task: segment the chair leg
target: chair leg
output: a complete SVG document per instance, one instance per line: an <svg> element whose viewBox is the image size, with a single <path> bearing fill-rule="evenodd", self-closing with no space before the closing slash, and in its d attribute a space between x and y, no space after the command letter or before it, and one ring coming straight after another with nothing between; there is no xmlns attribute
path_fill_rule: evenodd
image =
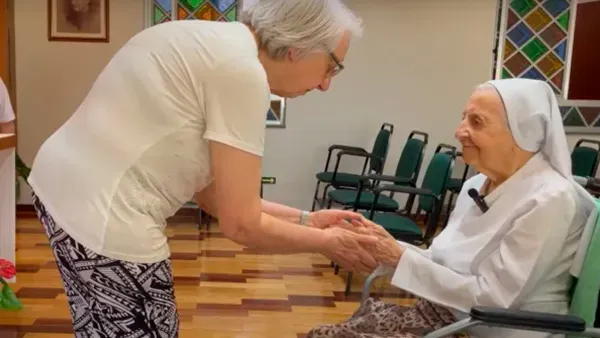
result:
<svg viewBox="0 0 600 338"><path fill-rule="evenodd" d="M207 215L206 220L206 228L207 232L210 231L210 226L212 221L212 217L211 215Z"/></svg>
<svg viewBox="0 0 600 338"><path fill-rule="evenodd" d="M414 194L410 194L407 199L407 201L405 205L406 214L409 215L411 214L414 203L414 202L416 195Z"/></svg>
<svg viewBox="0 0 600 338"><path fill-rule="evenodd" d="M331 186L331 184L326 184L323 190L322 198L321 203L321 207L322 209L325 205L325 204L327 197L327 192L328 190Z"/></svg>
<svg viewBox="0 0 600 338"><path fill-rule="evenodd" d="M321 182L318 179L317 182L314 195L313 198L312 208L311 211L315 211L316 203L317 203L319 187Z"/></svg>
<svg viewBox="0 0 600 338"><path fill-rule="evenodd" d="M334 273L336 276L339 272L339 265L335 264Z"/></svg>
<svg viewBox="0 0 600 338"><path fill-rule="evenodd" d="M196 222L198 226L198 230L202 230L203 218L203 212L201 208L198 208L198 210Z"/></svg>
<svg viewBox="0 0 600 338"><path fill-rule="evenodd" d="M348 274L346 280L345 295L348 295L351 289L352 280L353 276L353 274L352 272L348 272Z"/></svg>

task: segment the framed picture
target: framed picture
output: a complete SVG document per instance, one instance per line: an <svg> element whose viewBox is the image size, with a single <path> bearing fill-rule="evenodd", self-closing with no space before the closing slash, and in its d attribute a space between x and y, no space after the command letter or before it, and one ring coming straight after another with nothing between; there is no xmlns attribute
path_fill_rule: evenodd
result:
<svg viewBox="0 0 600 338"><path fill-rule="evenodd" d="M267 112L266 121L266 127L274 127L285 128L286 124L286 99L273 94L271 94L271 104L270 108Z"/></svg>
<svg viewBox="0 0 600 338"><path fill-rule="evenodd" d="M109 0L48 0L48 41L109 42Z"/></svg>

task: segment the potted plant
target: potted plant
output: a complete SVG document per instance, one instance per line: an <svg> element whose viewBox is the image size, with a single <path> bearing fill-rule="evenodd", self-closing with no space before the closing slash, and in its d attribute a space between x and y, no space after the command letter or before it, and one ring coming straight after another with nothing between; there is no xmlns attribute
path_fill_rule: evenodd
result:
<svg viewBox="0 0 600 338"><path fill-rule="evenodd" d="M15 265L11 262L0 257L0 310L18 310L22 309L22 305L9 285L6 280L13 278L16 273ZM18 200L20 193L20 179L22 179L25 183L30 173L30 168L24 163L18 154L16 154L16 161L15 165L16 171L16 197Z"/></svg>
<svg viewBox="0 0 600 338"><path fill-rule="evenodd" d="M25 164L17 153L16 156L16 160L15 167L17 176L16 177L16 199L19 200L20 194L20 183L21 183L20 179L22 179L26 184L31 169Z"/></svg>
<svg viewBox="0 0 600 338"><path fill-rule="evenodd" d="M0 310L18 310L22 309L22 305L9 285L5 280L14 277L16 273L16 269L13 263L7 260L0 258Z"/></svg>

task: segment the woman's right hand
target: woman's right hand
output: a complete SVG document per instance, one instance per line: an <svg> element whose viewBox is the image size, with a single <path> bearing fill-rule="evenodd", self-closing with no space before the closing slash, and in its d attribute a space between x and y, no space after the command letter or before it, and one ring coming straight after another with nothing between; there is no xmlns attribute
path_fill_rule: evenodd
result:
<svg viewBox="0 0 600 338"><path fill-rule="evenodd" d="M364 250L379 263L392 267L396 267L405 249L405 248L399 244L395 238L380 225L365 218L359 221L353 219L352 224L341 224L336 226L358 234L375 236L379 239L374 243L361 243Z"/></svg>
<svg viewBox="0 0 600 338"><path fill-rule="evenodd" d="M324 230L326 237L325 245L321 253L336 263L341 267L350 271L357 271L369 273L373 271L378 265L377 261L364 247L370 247L376 244L380 239L376 236L358 233L347 230L341 227L331 227Z"/></svg>
<svg viewBox="0 0 600 338"><path fill-rule="evenodd" d="M357 220L352 220L352 224L354 229L358 232L366 234L371 234L379 237L383 239L390 239L396 241L391 234L380 225L368 219L364 218L359 221Z"/></svg>
<svg viewBox="0 0 600 338"><path fill-rule="evenodd" d="M347 222L334 225L331 226L336 227L343 228L356 233L375 236L381 239L388 239L395 240L383 227L376 223L370 220L363 217L362 219L358 220L353 219L350 223Z"/></svg>

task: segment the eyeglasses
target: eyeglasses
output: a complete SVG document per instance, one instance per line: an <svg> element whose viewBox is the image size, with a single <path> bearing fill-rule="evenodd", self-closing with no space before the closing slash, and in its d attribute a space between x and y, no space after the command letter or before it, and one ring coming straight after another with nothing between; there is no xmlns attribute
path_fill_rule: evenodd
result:
<svg viewBox="0 0 600 338"><path fill-rule="evenodd" d="M335 55L334 53L330 52L329 54L333 60L334 60L335 64L334 68L331 69L329 75L330 76L332 77L340 73L344 68L344 66Z"/></svg>

